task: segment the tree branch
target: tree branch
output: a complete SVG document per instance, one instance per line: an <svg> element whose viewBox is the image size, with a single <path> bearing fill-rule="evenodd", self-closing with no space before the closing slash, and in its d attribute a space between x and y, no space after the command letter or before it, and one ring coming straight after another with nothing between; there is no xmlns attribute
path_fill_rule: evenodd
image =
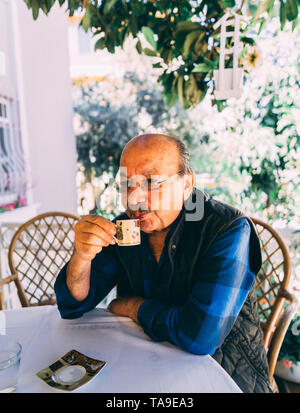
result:
<svg viewBox="0 0 300 413"><path fill-rule="evenodd" d="M238 14L241 13L243 7L245 3L245 0L242 0L241 5L239 9L237 11Z"/></svg>

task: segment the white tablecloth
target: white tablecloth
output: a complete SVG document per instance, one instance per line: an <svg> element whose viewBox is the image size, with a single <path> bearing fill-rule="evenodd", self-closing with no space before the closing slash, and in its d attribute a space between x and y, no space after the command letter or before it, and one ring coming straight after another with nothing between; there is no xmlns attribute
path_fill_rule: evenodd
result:
<svg viewBox="0 0 300 413"><path fill-rule="evenodd" d="M51 364L70 350L74 349L90 357L105 361L107 365L90 382L74 391L76 392L113 393L165 393L242 392L231 378L213 358L208 355L200 356L188 353L167 342L154 342L146 335L141 327L129 318L116 316L104 309L97 308L87 313L81 318L70 320L61 319L56 306L44 306L16 310L0 311L0 334L6 334L20 342L23 346L17 392L61 392L49 386L36 376L37 372Z"/></svg>

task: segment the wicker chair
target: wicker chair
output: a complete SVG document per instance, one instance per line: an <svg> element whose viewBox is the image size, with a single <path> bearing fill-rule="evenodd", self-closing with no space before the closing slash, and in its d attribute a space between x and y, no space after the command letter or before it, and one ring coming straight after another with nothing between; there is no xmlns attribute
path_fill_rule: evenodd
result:
<svg viewBox="0 0 300 413"><path fill-rule="evenodd" d="M54 282L58 272L61 268L70 258L73 252L74 236L74 225L79 219L77 216L69 214L57 212L49 212L37 216L26 222L20 226L13 237L9 247L8 258L11 274L10 276L0 280L0 309L4 309L3 286L11 282L15 283L20 301L23 307L42 305L51 305L56 303L54 291Z"/></svg>
<svg viewBox="0 0 300 413"><path fill-rule="evenodd" d="M284 242L278 233L268 224L256 218L250 218L255 226L261 243L262 259L262 265L255 282L258 310L264 335L264 343L268 358L270 379L274 390L278 391L276 383L274 379L274 372L279 352L287 330L292 319L297 309L298 303L294 295L287 291L289 284L292 268L290 256L287 248Z"/></svg>

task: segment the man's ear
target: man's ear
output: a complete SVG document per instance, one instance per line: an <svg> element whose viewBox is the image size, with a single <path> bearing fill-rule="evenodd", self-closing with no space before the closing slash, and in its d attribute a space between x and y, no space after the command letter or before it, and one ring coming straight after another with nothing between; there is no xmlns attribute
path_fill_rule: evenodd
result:
<svg viewBox="0 0 300 413"><path fill-rule="evenodd" d="M184 202L189 197L192 192L194 185L194 180L195 182L194 175L192 174L186 174L184 175L183 176L183 192Z"/></svg>

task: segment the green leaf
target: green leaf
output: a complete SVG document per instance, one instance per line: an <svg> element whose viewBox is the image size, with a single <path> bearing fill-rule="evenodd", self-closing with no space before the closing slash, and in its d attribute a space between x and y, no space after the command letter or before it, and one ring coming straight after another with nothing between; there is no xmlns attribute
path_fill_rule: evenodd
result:
<svg viewBox="0 0 300 413"><path fill-rule="evenodd" d="M109 52L113 54L114 52L115 54L115 47L114 42L109 38L111 37L107 36L106 41L106 47Z"/></svg>
<svg viewBox="0 0 300 413"><path fill-rule="evenodd" d="M200 54L204 54L206 51L208 47L208 40L206 37L204 32L202 32L199 36L196 42L195 43L194 47L195 53L199 55Z"/></svg>
<svg viewBox="0 0 300 413"><path fill-rule="evenodd" d="M179 76L178 80L177 81L177 85L178 95L181 103L184 108L185 105L185 101L183 93L183 88L184 80L183 76Z"/></svg>
<svg viewBox="0 0 300 413"><path fill-rule="evenodd" d="M299 21L298 17L297 19L293 20L292 25L292 31L294 31L294 30L298 25Z"/></svg>
<svg viewBox="0 0 300 413"><path fill-rule="evenodd" d="M142 32L144 36L148 43L152 46L155 51L157 51L157 44L154 38L154 34L151 28L147 27L148 26L143 26L142 28Z"/></svg>
<svg viewBox="0 0 300 413"><path fill-rule="evenodd" d="M95 52L97 49L104 49L106 46L105 38L103 37L99 39L98 39L95 44L94 48Z"/></svg>
<svg viewBox="0 0 300 413"><path fill-rule="evenodd" d="M186 59L189 53L191 46L198 38L202 33L202 31L197 30L189 33L186 37L186 39L183 46L183 51L182 55L183 59Z"/></svg>
<svg viewBox="0 0 300 413"><path fill-rule="evenodd" d="M131 16L129 20L129 27L133 36L133 37L137 37L137 34L139 30L138 24L138 20L136 16L132 15Z"/></svg>
<svg viewBox="0 0 300 413"><path fill-rule="evenodd" d="M108 14L113 7L117 1L118 0L106 0L105 4L104 5L103 13L106 14Z"/></svg>
<svg viewBox="0 0 300 413"><path fill-rule="evenodd" d="M224 100L215 100L215 105L216 103L218 112L221 112L224 108L225 107L224 104Z"/></svg>
<svg viewBox="0 0 300 413"><path fill-rule="evenodd" d="M151 49L147 48L144 48L143 51L147 56L153 56L151 57L156 56L157 56L157 53Z"/></svg>
<svg viewBox="0 0 300 413"><path fill-rule="evenodd" d="M140 55L142 52L142 46L140 40L138 40L135 47L136 47L136 49Z"/></svg>
<svg viewBox="0 0 300 413"><path fill-rule="evenodd" d="M47 8L46 4L42 3L41 8L45 15L46 14L47 15L49 11L48 6Z"/></svg>
<svg viewBox="0 0 300 413"><path fill-rule="evenodd" d="M286 3L286 15L288 20L291 21L295 20L298 16L298 7L296 1L297 0L287 0Z"/></svg>
<svg viewBox="0 0 300 413"><path fill-rule="evenodd" d="M176 32L186 31L197 30L202 29L202 26L198 23L190 21L182 21L178 23Z"/></svg>
<svg viewBox="0 0 300 413"><path fill-rule="evenodd" d="M32 0L32 10L33 18L35 21L38 17L39 13L39 1L37 0Z"/></svg>
<svg viewBox="0 0 300 413"><path fill-rule="evenodd" d="M286 6L283 0L280 0L280 17L281 29L282 31L286 23Z"/></svg>
<svg viewBox="0 0 300 413"><path fill-rule="evenodd" d="M252 38L244 36L245 37L241 37L241 41L244 43L246 43L251 45L255 45L255 40Z"/></svg>
<svg viewBox="0 0 300 413"><path fill-rule="evenodd" d="M218 67L218 63L217 61L213 61L205 57L204 58L204 62L208 65L210 69L216 69Z"/></svg>
<svg viewBox="0 0 300 413"><path fill-rule="evenodd" d="M171 92L163 95L166 97L166 102L168 107L170 108L175 105L178 100L178 93L177 89L176 89Z"/></svg>
<svg viewBox="0 0 300 413"><path fill-rule="evenodd" d="M212 68L210 67L205 63L201 63L197 65L192 71L192 73L196 73L201 72L205 73L209 72Z"/></svg>
<svg viewBox="0 0 300 413"><path fill-rule="evenodd" d="M86 33L87 32L90 26L91 20L91 13L90 9L89 4L87 4L86 9L86 11L83 18L82 19L81 24Z"/></svg>
<svg viewBox="0 0 300 413"><path fill-rule="evenodd" d="M235 7L236 2L234 1L236 0L222 0L224 1L219 1L220 5L225 9L226 8L231 8Z"/></svg>
<svg viewBox="0 0 300 413"><path fill-rule="evenodd" d="M190 106L184 94L185 84L184 78L183 76L179 76L177 81L177 85L178 95L181 103L184 109L186 109Z"/></svg>

